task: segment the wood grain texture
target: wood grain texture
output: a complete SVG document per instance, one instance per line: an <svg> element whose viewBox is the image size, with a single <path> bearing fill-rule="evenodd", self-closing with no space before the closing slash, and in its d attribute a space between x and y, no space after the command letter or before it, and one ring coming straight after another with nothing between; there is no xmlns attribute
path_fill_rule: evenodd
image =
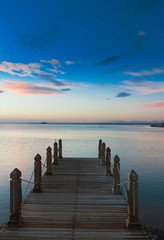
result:
<svg viewBox="0 0 164 240"><path fill-rule="evenodd" d="M0 239L5 240L30 240L37 239L46 240L50 239L85 240L133 239L150 239L143 229L127 230L126 229L125 221L127 217L127 204L123 194L112 194L112 186L113 176L105 176L105 166L101 166L101 159L85 158L63 158L58 160L58 165L53 165L52 170L52 176L43 175L41 187L42 191L43 192L39 193L30 192L22 204L22 212L23 224L21 228L4 228L1 232Z"/></svg>

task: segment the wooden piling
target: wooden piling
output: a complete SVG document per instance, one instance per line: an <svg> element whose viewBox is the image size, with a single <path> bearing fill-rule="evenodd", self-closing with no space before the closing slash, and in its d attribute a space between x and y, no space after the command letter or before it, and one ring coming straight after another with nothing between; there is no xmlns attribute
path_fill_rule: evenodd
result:
<svg viewBox="0 0 164 240"><path fill-rule="evenodd" d="M120 182L120 158L116 155L115 154L113 165L113 184L112 193L116 194L120 194L121 193L120 184L119 186Z"/></svg>
<svg viewBox="0 0 164 240"><path fill-rule="evenodd" d="M54 160L53 165L57 165L58 163L58 145L56 141L54 144Z"/></svg>
<svg viewBox="0 0 164 240"><path fill-rule="evenodd" d="M47 159L46 157L47 162L47 166L46 175L52 175L52 148L49 146L47 149Z"/></svg>
<svg viewBox="0 0 164 240"><path fill-rule="evenodd" d="M62 153L62 139L59 139L59 158L63 158Z"/></svg>
<svg viewBox="0 0 164 240"><path fill-rule="evenodd" d="M106 145L103 141L102 148L102 153L101 151L102 155L102 161L101 165L105 165L105 153L106 149Z"/></svg>
<svg viewBox="0 0 164 240"><path fill-rule="evenodd" d="M21 220L21 211L22 193L22 189L21 184L22 186L21 179L21 172L19 169L15 168L11 173L10 176L11 180L10 181L10 219L8 223L8 226L11 227L15 227L20 226L22 221Z"/></svg>
<svg viewBox="0 0 164 240"><path fill-rule="evenodd" d="M102 140L100 138L99 142L98 151L98 158L101 159L102 153L101 154L102 150Z"/></svg>
<svg viewBox="0 0 164 240"><path fill-rule="evenodd" d="M106 151L106 168L105 173L106 177L107 175L111 176L112 175L111 168L111 149L108 147Z"/></svg>
<svg viewBox="0 0 164 240"><path fill-rule="evenodd" d="M34 159L35 160L34 163L34 185L33 192L41 192L41 156L38 154L37 154Z"/></svg>
<svg viewBox="0 0 164 240"><path fill-rule="evenodd" d="M134 170L132 170L128 175L128 216L126 222L126 227L129 228L133 228L140 227L141 225L140 221L139 223L138 212L138 176Z"/></svg>

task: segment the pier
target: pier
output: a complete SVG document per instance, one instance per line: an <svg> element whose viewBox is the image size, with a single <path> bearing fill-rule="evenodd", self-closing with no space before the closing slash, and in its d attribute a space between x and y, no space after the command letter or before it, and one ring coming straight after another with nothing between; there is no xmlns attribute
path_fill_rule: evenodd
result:
<svg viewBox="0 0 164 240"><path fill-rule="evenodd" d="M34 158L34 170L29 180L21 178L21 171L16 168L10 173L10 215L8 223L0 229L0 240L32 240L36 239L43 240L55 239L66 240L97 240L150 239L138 217L138 175L133 169L129 174L126 182L121 182L120 169L121 160L117 154L111 160L111 149L99 139L98 148L98 158L68 158L63 156L62 149L62 141L60 138L59 142L55 142L53 147L46 148L46 161L42 163L42 158L38 153ZM22 201L22 181L27 181L28 185L33 183L33 188ZM124 188L124 184L127 184L128 191Z"/></svg>

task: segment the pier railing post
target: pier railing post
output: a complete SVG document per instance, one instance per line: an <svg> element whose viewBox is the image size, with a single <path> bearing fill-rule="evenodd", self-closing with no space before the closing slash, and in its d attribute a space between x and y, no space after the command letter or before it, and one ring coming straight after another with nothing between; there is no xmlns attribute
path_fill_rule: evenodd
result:
<svg viewBox="0 0 164 240"><path fill-rule="evenodd" d="M116 194L120 194L121 192L120 187L119 183L120 185L120 158L116 155L115 154L113 165L113 184L112 193Z"/></svg>
<svg viewBox="0 0 164 240"><path fill-rule="evenodd" d="M127 216L126 224L127 228L137 228L141 226L141 225L138 218L138 176L134 170L132 170L128 175L128 218Z"/></svg>
<svg viewBox="0 0 164 240"><path fill-rule="evenodd" d="M106 176L109 175L111 176L112 175L111 168L111 149L108 147L106 151L106 167L105 174Z"/></svg>
<svg viewBox="0 0 164 240"><path fill-rule="evenodd" d="M35 160L34 163L34 185L33 192L41 192L41 156L38 154L37 154L34 159Z"/></svg>
<svg viewBox="0 0 164 240"><path fill-rule="evenodd" d="M105 153L106 149L106 145L103 141L102 148L102 157L101 155L102 161L101 165L105 165Z"/></svg>
<svg viewBox="0 0 164 240"><path fill-rule="evenodd" d="M57 165L58 163L58 145L56 141L54 144L54 160L53 165Z"/></svg>
<svg viewBox="0 0 164 240"><path fill-rule="evenodd" d="M59 139L59 158L63 158L62 155L62 139Z"/></svg>
<svg viewBox="0 0 164 240"><path fill-rule="evenodd" d="M15 168L11 173L10 176L11 180L10 181L10 219L8 223L8 226L16 227L21 225L21 211L22 193L21 172L19 169Z"/></svg>
<svg viewBox="0 0 164 240"><path fill-rule="evenodd" d="M46 175L52 175L52 148L49 146L47 149L47 159L46 157L47 162L47 166Z"/></svg>
<svg viewBox="0 0 164 240"><path fill-rule="evenodd" d="M98 151L98 158L101 159L102 153L102 140L100 138L99 142Z"/></svg>

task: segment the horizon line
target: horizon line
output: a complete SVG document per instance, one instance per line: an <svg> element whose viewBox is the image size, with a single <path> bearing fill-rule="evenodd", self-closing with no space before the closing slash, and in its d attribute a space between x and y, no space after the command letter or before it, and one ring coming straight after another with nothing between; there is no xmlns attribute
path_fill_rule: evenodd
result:
<svg viewBox="0 0 164 240"><path fill-rule="evenodd" d="M43 125L52 124L145 124L160 123L164 122L164 120L158 121L160 120L146 121L141 121L135 120L137 121L112 121L106 122L108 121L104 122L49 122L43 121L45 122L35 121L37 122L33 121L26 122L20 121L0 121L0 124L39 124Z"/></svg>

